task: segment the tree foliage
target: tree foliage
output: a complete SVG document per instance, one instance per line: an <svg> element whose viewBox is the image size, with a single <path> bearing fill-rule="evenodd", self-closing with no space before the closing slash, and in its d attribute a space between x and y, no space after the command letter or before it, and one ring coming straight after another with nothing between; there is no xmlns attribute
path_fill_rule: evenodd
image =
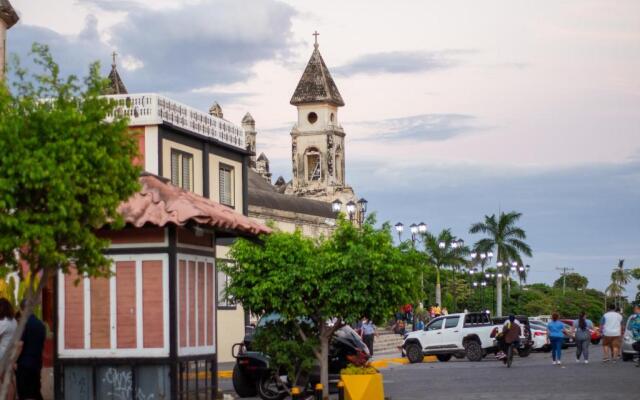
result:
<svg viewBox="0 0 640 400"><path fill-rule="evenodd" d="M24 261L31 276L41 275L42 280L32 279L33 284L26 289L27 308L21 322L26 320L39 296L42 284L59 268L66 272L72 263L82 274L101 275L108 272L109 262L102 253L109 242L97 238L93 231L107 223L118 224L117 206L137 190L139 169L131 163L137 153L136 141L128 131L126 120L121 118L106 119L115 105L100 96L108 83L99 76L99 66L96 62L90 66L88 75L81 84L75 76L62 77L58 66L46 46L33 44L34 63L42 70L31 75L16 63L12 91L4 83L0 83L0 260L4 274L14 271L22 277ZM22 322L13 337L19 337L23 328ZM8 351L2 365L7 365Z"/></svg>
<svg viewBox="0 0 640 400"><path fill-rule="evenodd" d="M565 283L567 288L576 289L583 289L587 287L589 283L588 278L580 274L576 273L568 273L564 278L562 277L559 278L554 282L553 287L558 288L562 288Z"/></svg>
<svg viewBox="0 0 640 400"><path fill-rule="evenodd" d="M263 243L259 244L245 240L239 240L232 246L231 255L236 262L222 267L232 280L227 290L246 307L259 314L276 312L280 314L286 322L295 322L301 318L311 320L316 328L314 335L318 340L318 346L313 352L321 365L323 382L327 388L327 369L328 343L336 329L348 323L353 323L365 316L382 323L395 311L398 305L416 301L419 296L420 265L412 252L395 246L387 223L380 230L374 227L374 220L371 216L360 229L344 219L339 219L334 233L327 239L317 240L305 237L298 231L292 233L278 232L262 237Z"/></svg>

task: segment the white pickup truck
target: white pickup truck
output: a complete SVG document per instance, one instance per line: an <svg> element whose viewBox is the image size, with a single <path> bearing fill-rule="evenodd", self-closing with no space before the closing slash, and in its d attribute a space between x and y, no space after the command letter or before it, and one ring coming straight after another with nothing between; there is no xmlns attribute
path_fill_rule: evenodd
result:
<svg viewBox="0 0 640 400"><path fill-rule="evenodd" d="M439 361L449 361L453 355L459 358L466 356L471 361L480 361L488 353L496 350L494 340L490 335L496 326L492 321L489 314L483 313L459 313L438 317L429 322L422 331L416 331L406 334L403 345L403 351L411 363L421 362L424 355L435 355Z"/></svg>

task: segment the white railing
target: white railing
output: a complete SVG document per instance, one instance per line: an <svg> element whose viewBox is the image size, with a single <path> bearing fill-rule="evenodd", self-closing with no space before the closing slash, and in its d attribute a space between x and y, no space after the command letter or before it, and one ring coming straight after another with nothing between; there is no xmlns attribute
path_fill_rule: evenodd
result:
<svg viewBox="0 0 640 400"><path fill-rule="evenodd" d="M200 135L218 140L222 142L242 149L246 149L244 129L225 120L195 109L178 102L157 94L126 94L124 95L109 95L104 97L116 100L117 105L113 113L129 117L129 126L150 125L168 123Z"/></svg>

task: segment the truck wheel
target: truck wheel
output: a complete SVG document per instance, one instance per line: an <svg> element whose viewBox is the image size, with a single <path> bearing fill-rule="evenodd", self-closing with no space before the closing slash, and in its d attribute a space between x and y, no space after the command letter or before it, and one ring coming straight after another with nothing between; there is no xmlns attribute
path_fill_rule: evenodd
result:
<svg viewBox="0 0 640 400"><path fill-rule="evenodd" d="M422 362L424 357L422 351L421 347L416 343L412 343L407 346L405 352L406 350L407 357L410 363L417 363Z"/></svg>
<svg viewBox="0 0 640 400"><path fill-rule="evenodd" d="M237 394L241 397L252 397L256 395L256 383L242 371L238 365L236 364L233 369L232 379L233 387Z"/></svg>
<svg viewBox="0 0 640 400"><path fill-rule="evenodd" d="M483 357L483 353L481 345L475 341L469 341L465 343L465 352L467 357L469 361L481 361Z"/></svg>
<svg viewBox="0 0 640 400"><path fill-rule="evenodd" d="M450 354L438 354L440 355L436 355L437 359L441 362L445 362L449 361L452 357L452 355Z"/></svg>
<svg viewBox="0 0 640 400"><path fill-rule="evenodd" d="M633 354L623 353L622 354L622 361L628 362L633 360Z"/></svg>

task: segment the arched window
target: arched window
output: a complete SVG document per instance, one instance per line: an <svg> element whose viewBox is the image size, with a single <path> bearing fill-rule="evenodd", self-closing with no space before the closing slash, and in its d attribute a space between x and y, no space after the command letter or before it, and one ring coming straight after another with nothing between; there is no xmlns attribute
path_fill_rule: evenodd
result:
<svg viewBox="0 0 640 400"><path fill-rule="evenodd" d="M321 154L316 147L310 147L305 152L305 160L307 175L307 179L310 181L317 181L321 180L321 175L322 171L321 164Z"/></svg>

